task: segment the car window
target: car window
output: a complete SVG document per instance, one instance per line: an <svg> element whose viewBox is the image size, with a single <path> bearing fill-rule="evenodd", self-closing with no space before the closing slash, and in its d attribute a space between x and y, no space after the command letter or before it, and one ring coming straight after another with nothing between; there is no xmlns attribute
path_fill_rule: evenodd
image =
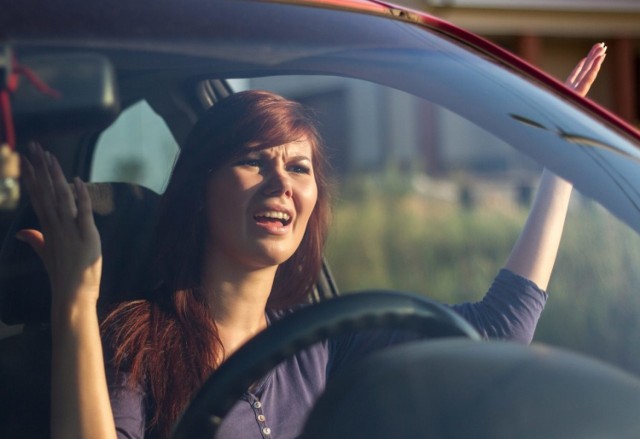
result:
<svg viewBox="0 0 640 439"><path fill-rule="evenodd" d="M121 181L139 184L161 193L164 189L170 172L179 149L175 140L165 123L152 109L146 101L140 101L122 112L116 121L100 135L96 147L91 175L91 180L96 182L107 181Z"/></svg>
<svg viewBox="0 0 640 439"><path fill-rule="evenodd" d="M534 160L475 124L443 107L403 92L366 81L324 76L287 76L251 79L247 85L253 88L269 89L304 103L314 109L327 145L336 180L333 220L326 255L339 287L343 292L387 288L416 292L449 304L480 300L506 259L524 224L543 167ZM640 280L640 240L636 233L590 198L574 191L558 260L549 288L549 303L539 324L536 339L589 353L640 373L640 361L634 353L640 349L640 343L634 335L639 331L640 296L636 293Z"/></svg>
<svg viewBox="0 0 640 439"><path fill-rule="evenodd" d="M179 148L168 129L145 101L127 104L144 96L165 114L196 115L199 105L227 92L222 83L196 88L195 81L239 76L246 87L272 89L315 109L335 173L334 216L325 253L340 289L346 293L376 288L412 291L448 304L480 300L508 255L522 228L544 166L576 184L558 260L548 290L550 298L536 333L536 341L578 350L640 375L640 318L640 269L640 135L606 112L570 93L528 65L433 17L385 6L385 2L334 1L302 2L220 0L211 2L185 2L177 11L174 2L155 2L140 15L123 7L74 5L74 19L42 22L37 18L55 16L53 6L42 5L41 13L24 20L26 8L7 8L5 39L13 46L38 52L94 51L112 61L122 99L128 107L98 139L90 177L91 181L129 181L162 192ZM72 136L82 139L74 144L52 141L54 147L65 154L65 171L73 172L89 159L83 140L93 135L93 125ZM257 213L255 221L270 228L299 219L294 207L292 216ZM104 239L136 260L144 260L130 247L131 239ZM50 157L39 155L36 165L48 183L46 162L56 168ZM613 61L621 63L628 39L620 39ZM193 118L186 116L175 132L179 140ZM17 273L30 276L35 265L19 265ZM59 194L60 184L50 194L65 206L68 200ZM105 256L105 265L129 265ZM35 305L48 312L47 295ZM167 274L139 271L155 280ZM35 340L38 333L29 330L23 340ZM220 422L219 416L208 416L209 427ZM137 409L154 398L141 396ZM340 346L334 345L332 358L340 358ZM205 290L189 283L197 296ZM260 425L263 435L273 434ZM30 361L38 369L43 363ZM123 408L129 410L125 394Z"/></svg>
<svg viewBox="0 0 640 439"><path fill-rule="evenodd" d="M369 15L357 17L337 11L256 2L250 15L235 2L216 2L201 28L178 26L161 30L167 43L147 58L148 42L135 38L118 54L117 63L144 75L161 66L180 66L182 78L256 77L297 73L305 74L298 82L287 76L277 84L271 78L249 79L249 87L272 89L317 108L339 183L327 255L342 290L389 287L419 292L447 303L479 299L505 258L522 227L542 163L574 182L584 196L574 195L559 259L549 289L551 299L538 329L538 338L596 355L640 373L637 333L638 297L638 238L627 226L640 231L640 158L638 139L601 111L562 93L547 93L557 88L539 74L499 57L486 46L472 39L469 43L435 24L418 24ZM111 162L110 166L93 170L92 179L135 181L161 191L178 148L167 146L174 141L161 124L146 126L155 116L145 103L133 106L100 138L95 163ZM178 78L159 72L156 79L168 86ZM199 29L187 38L176 38L171 32ZM148 169L142 162L142 153L157 161ZM598 202L627 224L623 224L599 206ZM122 80L139 81L136 75L123 75ZM287 21L297 26L272 26ZM201 16L185 16L196 22ZM236 15L224 15L228 8ZM107 40L98 47L110 47ZM326 23L332 24L329 36Z"/></svg>

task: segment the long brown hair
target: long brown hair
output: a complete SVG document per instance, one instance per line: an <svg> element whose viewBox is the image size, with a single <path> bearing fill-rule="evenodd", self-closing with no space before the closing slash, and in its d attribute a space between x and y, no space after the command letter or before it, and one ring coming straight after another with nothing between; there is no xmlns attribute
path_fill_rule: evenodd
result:
<svg viewBox="0 0 640 439"><path fill-rule="evenodd" d="M301 244L292 256L278 267L267 306L276 310L306 301L320 272L323 248L330 215L326 162L320 137L309 111L299 104L267 91L247 91L232 95L218 102L200 118L191 132L174 168L170 181L160 203L156 231L158 249L156 265L158 284L147 300L123 303L107 316L102 326L103 334L112 354L110 359L116 368L130 372L130 385L145 386L148 398L148 426L166 435L194 392L219 364L224 355L217 329L200 289L205 230L204 200L206 184L212 173L247 148L266 148L304 139L311 143L313 151L312 158L318 193L318 197Z"/></svg>

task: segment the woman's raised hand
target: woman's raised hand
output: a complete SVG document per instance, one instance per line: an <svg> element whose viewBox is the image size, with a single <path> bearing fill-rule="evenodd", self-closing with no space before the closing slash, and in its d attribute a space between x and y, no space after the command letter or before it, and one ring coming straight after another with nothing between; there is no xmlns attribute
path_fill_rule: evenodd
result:
<svg viewBox="0 0 640 439"><path fill-rule="evenodd" d="M592 47L587 56L578 63L565 82L566 85L574 89L579 94L582 96L586 96L591 86L595 80L606 55L607 46L603 43L597 43Z"/></svg>
<svg viewBox="0 0 640 439"><path fill-rule="evenodd" d="M77 178L70 187L56 158L36 144L30 147L30 160L23 159L22 173L34 210L40 221L41 231L26 229L18 232L18 238L28 243L38 254L43 261L50 278L52 290L51 416L51 438L58 439L75 437L82 438L116 439L116 431L108 393L96 305L99 295L102 261L100 237L93 220L91 202L86 185Z"/></svg>
<svg viewBox="0 0 640 439"><path fill-rule="evenodd" d="M41 231L26 229L18 232L17 238L29 244L41 258L49 275L52 288L52 310L68 309L79 303L95 306L98 299L102 265L101 245L100 238L93 219L91 202L87 188L78 177L73 182L74 191L69 185L56 158L36 144L31 144L30 149L30 160L23 158L22 174L34 210L40 221Z"/></svg>
<svg viewBox="0 0 640 439"><path fill-rule="evenodd" d="M534 282L543 290L547 288L556 258L562 234L572 188L570 183L561 179L545 169L534 201L526 223L521 234L505 264L505 268ZM593 46L586 57L579 62L564 84L574 89L576 93L585 96L596 78L606 54L606 47L602 42Z"/></svg>

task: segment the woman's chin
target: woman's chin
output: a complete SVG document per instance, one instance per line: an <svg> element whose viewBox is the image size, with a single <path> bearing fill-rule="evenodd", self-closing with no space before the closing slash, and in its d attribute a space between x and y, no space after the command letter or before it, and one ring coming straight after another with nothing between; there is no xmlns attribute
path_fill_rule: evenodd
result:
<svg viewBox="0 0 640 439"><path fill-rule="evenodd" d="M257 268L264 268L278 266L288 260L293 254L296 248L292 248L281 246L268 245L266 246L259 246L248 259L252 260L251 265Z"/></svg>

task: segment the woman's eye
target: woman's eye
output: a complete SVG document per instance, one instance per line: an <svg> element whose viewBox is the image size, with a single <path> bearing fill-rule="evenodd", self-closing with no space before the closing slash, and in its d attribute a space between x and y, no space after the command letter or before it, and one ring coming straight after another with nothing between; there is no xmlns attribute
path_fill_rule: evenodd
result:
<svg viewBox="0 0 640 439"><path fill-rule="evenodd" d="M236 164L239 166L255 167L259 167L258 168L262 167L262 161L258 159L245 159L240 161Z"/></svg>
<svg viewBox="0 0 640 439"><path fill-rule="evenodd" d="M291 165L289 168L290 172L291 172L302 174L310 174L311 170L309 166L303 165L298 164L296 165Z"/></svg>

